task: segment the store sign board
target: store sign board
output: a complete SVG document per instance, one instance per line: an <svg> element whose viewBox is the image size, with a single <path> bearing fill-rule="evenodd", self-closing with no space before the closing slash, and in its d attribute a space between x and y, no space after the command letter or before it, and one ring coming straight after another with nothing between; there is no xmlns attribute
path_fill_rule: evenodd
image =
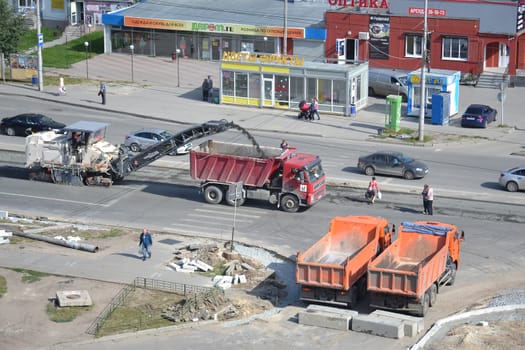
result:
<svg viewBox="0 0 525 350"><path fill-rule="evenodd" d="M224 52L222 57L222 61L229 62L251 63L274 64L296 66L304 66L304 59L297 56L287 56L274 54L270 55L253 54L246 52Z"/></svg>
<svg viewBox="0 0 525 350"><path fill-rule="evenodd" d="M447 15L445 9L443 9L427 8L427 15L430 16L440 17L444 17ZM409 15L418 15L423 16L424 14L424 8L419 8L409 7L408 12Z"/></svg>
<svg viewBox="0 0 525 350"><path fill-rule="evenodd" d="M389 2L386 0L327 0L329 5L333 6L342 7L349 7L370 8L374 8L379 9L377 8L388 9L389 7Z"/></svg>
<svg viewBox="0 0 525 350"><path fill-rule="evenodd" d="M183 21L147 18L130 17L124 16L124 25L127 27L135 27L172 30L178 30L199 32L220 33L225 33L243 35L281 37L285 36L283 27L275 27L265 26L263 27L250 25L217 23L199 22ZM305 33L304 28L287 28L287 38L305 38Z"/></svg>

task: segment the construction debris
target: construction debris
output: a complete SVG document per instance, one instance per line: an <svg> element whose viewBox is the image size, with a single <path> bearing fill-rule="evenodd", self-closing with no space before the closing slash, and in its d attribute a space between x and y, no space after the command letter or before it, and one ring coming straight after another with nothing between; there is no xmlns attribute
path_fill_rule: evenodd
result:
<svg viewBox="0 0 525 350"><path fill-rule="evenodd" d="M13 236L11 232L7 232L4 230L0 230L0 244L6 244L10 243L9 237Z"/></svg>
<svg viewBox="0 0 525 350"><path fill-rule="evenodd" d="M199 320L218 320L221 313L227 316L222 317L233 317L230 307L230 303L224 295L223 291L217 288L215 288L208 291L190 295L182 302L169 306L163 310L162 317L168 320L179 323L182 322L195 322Z"/></svg>

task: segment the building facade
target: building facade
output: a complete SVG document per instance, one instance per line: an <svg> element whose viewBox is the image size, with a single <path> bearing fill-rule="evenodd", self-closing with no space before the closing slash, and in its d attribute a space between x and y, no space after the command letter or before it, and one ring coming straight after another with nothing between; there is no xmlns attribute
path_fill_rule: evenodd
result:
<svg viewBox="0 0 525 350"><path fill-rule="evenodd" d="M423 48L424 2L416 0L377 1L373 0L326 0L335 6L326 13L327 32L326 56L337 59L341 62L368 61L371 67L398 68L409 70L421 68L423 54L427 63L432 68L456 71L477 75L487 70L494 70L504 72L510 75L525 73L525 31L523 19L525 8L525 1L428 0L427 17L427 42L426 53Z"/></svg>

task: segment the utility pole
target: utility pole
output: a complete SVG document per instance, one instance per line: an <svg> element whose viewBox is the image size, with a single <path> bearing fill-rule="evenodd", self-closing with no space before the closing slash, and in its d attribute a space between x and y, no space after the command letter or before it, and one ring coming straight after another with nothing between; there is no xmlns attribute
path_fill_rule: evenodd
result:
<svg viewBox="0 0 525 350"><path fill-rule="evenodd" d="M38 81L39 91L43 92L43 67L42 50L43 40L42 43L40 42L42 33L41 34L41 29L40 6L40 0L36 0L37 22L37 41L38 63Z"/></svg>
<svg viewBox="0 0 525 350"><path fill-rule="evenodd" d="M425 75L426 69L427 41L427 32L428 34L427 22L428 0L425 0L424 7L424 24L422 44L422 61L420 83L421 92L420 101L420 105L419 128L419 136L418 141L424 141L424 125L425 121L426 99L426 83L426 77Z"/></svg>
<svg viewBox="0 0 525 350"><path fill-rule="evenodd" d="M288 4L288 0L284 0L284 24L283 43L283 50L282 55L287 55L287 29L288 25L287 24Z"/></svg>

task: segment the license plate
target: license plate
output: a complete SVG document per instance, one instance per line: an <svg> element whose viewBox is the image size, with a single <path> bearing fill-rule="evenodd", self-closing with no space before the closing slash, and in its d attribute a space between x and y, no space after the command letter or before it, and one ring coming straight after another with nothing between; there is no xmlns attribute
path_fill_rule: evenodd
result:
<svg viewBox="0 0 525 350"><path fill-rule="evenodd" d="M466 120L475 120L475 118L473 117L466 117Z"/></svg>

